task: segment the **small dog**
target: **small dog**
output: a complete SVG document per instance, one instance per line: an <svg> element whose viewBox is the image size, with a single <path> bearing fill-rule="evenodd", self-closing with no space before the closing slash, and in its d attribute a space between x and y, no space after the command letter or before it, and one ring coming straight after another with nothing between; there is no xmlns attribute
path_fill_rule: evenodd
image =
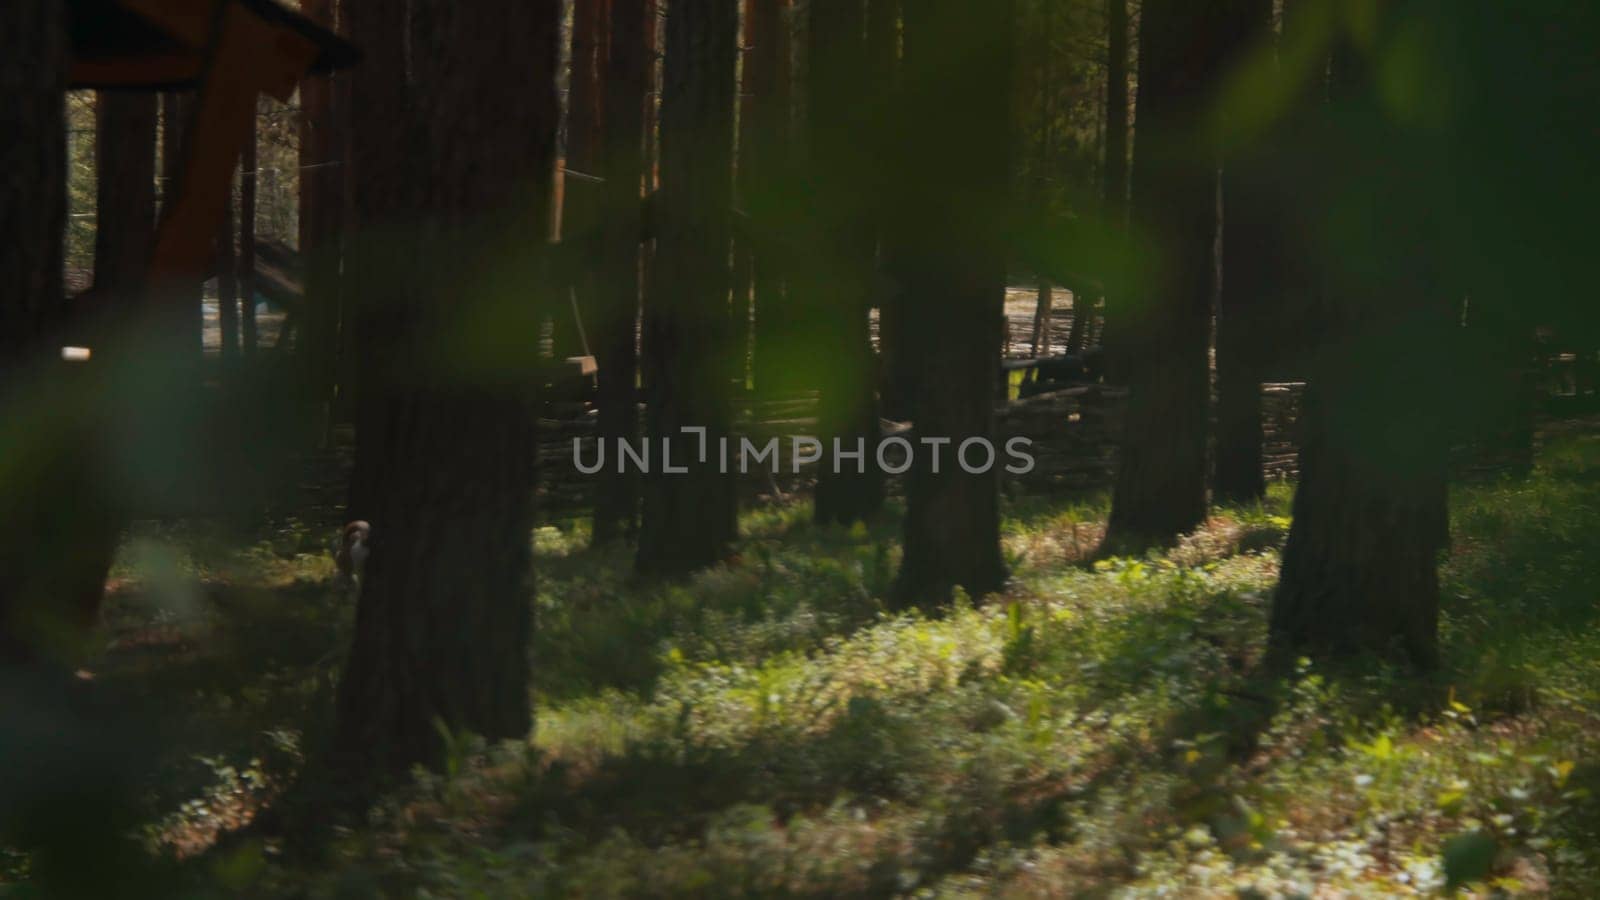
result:
<svg viewBox="0 0 1600 900"><path fill-rule="evenodd" d="M367 558L370 554L370 544L371 528L368 522L359 520L348 523L335 543L334 556L340 585L345 588L359 587Z"/></svg>

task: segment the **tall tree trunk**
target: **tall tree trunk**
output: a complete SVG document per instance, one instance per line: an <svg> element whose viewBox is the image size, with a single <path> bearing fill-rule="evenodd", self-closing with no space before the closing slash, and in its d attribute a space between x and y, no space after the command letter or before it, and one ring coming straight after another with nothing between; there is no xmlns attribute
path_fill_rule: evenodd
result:
<svg viewBox="0 0 1600 900"><path fill-rule="evenodd" d="M186 91L164 94L162 102L162 216L167 215L171 202L176 199L181 180L181 174L188 158L189 131L195 104L195 93ZM171 305L173 327L181 330L169 336L176 346L198 358L201 352L203 335L203 313L200 282L195 279L183 279L176 283L164 286L165 296L160 302Z"/></svg>
<svg viewBox="0 0 1600 900"><path fill-rule="evenodd" d="M909 259L905 236L900 231L903 216L895 207L898 198L892 185L896 174L888 168L893 161L914 150L904 145L915 140L902 118L907 114L900 100L901 38L902 5L900 0L870 0L867 45L869 82L880 86L876 94L880 105L875 126L871 129L872 155L875 160L873 198L877 206L873 214L878 233L879 269L882 285L876 298L879 311L879 380L880 406L885 416L899 420L910 419L919 364L911 348L910 320L916 313L905 270Z"/></svg>
<svg viewBox="0 0 1600 900"><path fill-rule="evenodd" d="M1449 213L1429 195L1427 171L1444 151L1440 145L1396 125L1361 54L1336 44L1330 69L1328 106L1308 111L1311 129L1296 163L1319 177L1304 180L1308 192L1299 199L1317 231L1362 265L1320 265L1321 298L1314 309L1319 351L1308 360L1308 385L1302 407L1299 478L1291 527L1270 619L1271 652L1281 661L1303 655L1324 659L1370 654L1428 669L1438 662L1439 557L1448 542L1447 465L1449 446L1460 425L1448 396L1460 387L1452 372L1460 306L1448 296L1459 273L1437 254Z"/></svg>
<svg viewBox="0 0 1600 900"><path fill-rule="evenodd" d="M562 185L559 268L567 285L552 308L552 347L556 360L586 354L586 334L578 319L591 308L597 270L602 187L590 179L603 173L602 153L605 146L604 75L607 65L610 0L574 0L569 63L570 74L566 116L564 169L578 174L558 173Z"/></svg>
<svg viewBox="0 0 1600 900"><path fill-rule="evenodd" d="M66 208L64 98L67 58L65 5L57 0L20 0L0 6L0 88L6 99L0 106L0 127L6 137L0 144L0 282L7 286L0 296L0 399L6 412L0 424L8 467L0 486L0 664L31 660L52 631L59 630L77 574L71 553L84 510L73 504L69 486L81 476L83 443L47 419L24 422L28 396L22 376L40 357L40 342L62 312L62 242Z"/></svg>
<svg viewBox="0 0 1600 900"><path fill-rule="evenodd" d="M1261 383L1263 351L1259 324L1269 305L1281 297L1283 280L1279 275L1278 217L1270 149L1258 141L1252 146L1230 147L1223 164L1221 191L1222 254L1216 342L1217 410L1215 493L1218 500L1245 503L1258 501L1265 496ZM1269 45L1273 38L1272 0L1237 0L1227 6L1229 55L1238 60Z"/></svg>
<svg viewBox="0 0 1600 900"><path fill-rule="evenodd" d="M785 348L795 315L786 292L786 261L781 233L793 215L784 192L790 183L788 144L791 138L791 5L789 0L746 0L744 79L747 116L741 123L740 188L749 218L754 316L751 368L755 389L765 396L794 386L794 358Z"/></svg>
<svg viewBox="0 0 1600 900"><path fill-rule="evenodd" d="M398 235L410 213L412 185L403 148L396 139L401 124L410 125L412 101L407 92L405 22L409 0L363 0L345 7L344 25L349 38L364 50L364 60L349 73L348 187L350 218L347 241L348 271L362 275L347 281L343 317L350 338L345 346L356 425L355 461L346 506L347 520L372 520L384 464L379 436L383 431L383 343L389 330L387 319L392 293L403 285L403 279L390 278L393 260L406 254Z"/></svg>
<svg viewBox="0 0 1600 900"><path fill-rule="evenodd" d="M731 427L732 345L728 312L728 242L732 176L733 122L738 23L737 0L675 0L668 9L661 109L661 184L656 204L657 246L650 303L646 306L645 361L648 371L648 433L655 448L669 447L672 465L688 469L679 475L663 472L665 461L658 457L644 483L644 506L637 565L643 573L679 575L721 560L737 533L735 480L719 464L720 446ZM685 428L705 428L704 439L681 431Z"/></svg>
<svg viewBox="0 0 1600 900"><path fill-rule="evenodd" d="M904 5L904 104L916 133L941 135L897 162L901 171L896 206L908 248L907 273L909 295L918 299L917 315L910 322L911 348L923 362L914 406L917 458L908 478L904 557L895 588L896 604L934 606L944 602L957 585L975 597L1000 589L1006 576L999 541L998 471L1006 456L1000 451L991 468L983 469L984 454L969 447L969 460L982 474L968 473L957 459L964 443L993 442L993 400L1006 272L1003 230L1007 217L1009 105L1012 5L963 0L917 0ZM937 465L928 440L948 439Z"/></svg>
<svg viewBox="0 0 1600 900"><path fill-rule="evenodd" d="M239 354L239 313L235 223L233 193L230 187L224 206L216 241L215 273L217 285L220 344L219 350L222 363L226 367L234 365Z"/></svg>
<svg viewBox="0 0 1600 900"><path fill-rule="evenodd" d="M776 215L774 191L783 183L776 172L788 109L779 105L781 47L785 39L784 4L779 0L744 0L739 149L737 168L737 195L744 214L735 266L736 321L749 375L761 389L760 364L762 320L770 305L782 303L775 246L767 234Z"/></svg>
<svg viewBox="0 0 1600 900"><path fill-rule="evenodd" d="M256 127L252 121L251 133L242 149L239 218L238 288L242 303L240 320L243 349L246 356L254 355L258 348L258 334L255 304L256 214L257 204L257 178L258 160Z"/></svg>
<svg viewBox="0 0 1600 900"><path fill-rule="evenodd" d="M487 0L466 7L451 0L411 0L402 68L379 68L388 78L404 73L402 102L388 133L408 136L401 146L423 233L400 248L412 253L388 259L406 278L391 308L395 339L374 365L384 375L366 402L383 404L380 429L362 432L365 465L378 467L371 500L372 546L358 608L355 639L340 688L338 745L348 758L386 773L440 760L446 746L441 731L475 733L492 740L523 737L531 726L528 647L533 617L528 576L536 446L529 389L534 369L532 354L494 339L502 327L525 328L531 321L525 307L499 299L524 293L503 281L525 271L515 258L543 244L557 121L555 84L560 8L557 0Z"/></svg>
<svg viewBox="0 0 1600 900"><path fill-rule="evenodd" d="M1051 348L1051 325L1053 305L1053 287L1047 279L1041 276L1038 281L1036 307L1031 338L1031 354L1036 358L1042 355L1049 355Z"/></svg>
<svg viewBox="0 0 1600 900"><path fill-rule="evenodd" d="M653 49L647 42L647 28L653 13L649 0L612 0L608 58L605 83L606 140L603 229L594 332L598 366L599 443L614 455L623 442L633 443L637 436L637 330L640 302L643 146ZM623 471L615 462L603 470L595 502L594 539L598 545L635 530L638 511L638 479L633 471Z"/></svg>
<svg viewBox="0 0 1600 900"><path fill-rule="evenodd" d="M1214 259L1217 220L1216 153L1203 134L1203 117L1221 64L1220 18L1211 6L1180 0L1147 0L1142 10L1139 65L1138 134L1132 173L1132 220L1149 245L1150 259L1137 287L1122 298L1120 352L1127 352L1129 398L1112 510L1102 553L1135 553L1169 543L1205 520L1207 505L1207 439L1210 395L1208 350L1215 278Z"/></svg>
<svg viewBox="0 0 1600 900"><path fill-rule="evenodd" d="M1129 46L1128 0L1106 0L1107 42L1108 56L1106 84L1103 189L1104 217L1111 228L1121 228L1127 223L1128 209L1129 76L1128 68ZM1121 339L1126 301L1118 296L1123 287L1119 282L1109 286L1103 306L1104 323L1101 341L1106 360L1106 381L1115 384L1126 384L1129 361ZM1092 303L1081 303L1076 291L1074 297L1074 318L1091 315Z"/></svg>
<svg viewBox="0 0 1600 900"><path fill-rule="evenodd" d="M825 449L815 496L815 517L818 522L848 524L870 518L882 507L884 488L882 472L875 463L880 430L869 326L874 241L870 195L873 186L866 174L870 156L861 152L860 133L871 124L875 104L866 96L866 11L863 0L811 4L809 29L808 168L815 227L804 275L806 302L818 326L814 348L831 348L823 364L814 363L820 390L818 433ZM835 450L862 455L847 464L836 458Z"/></svg>
<svg viewBox="0 0 1600 900"><path fill-rule="evenodd" d="M1437 662L1438 560L1446 534L1445 448L1415 423L1415 398L1396 389L1385 377L1353 371L1321 371L1307 389L1302 403L1299 481L1293 504L1293 522L1271 611L1270 632L1275 655L1285 659L1303 654L1318 658L1371 654L1427 667ZM1400 374L1391 366L1382 366L1384 375ZM1397 436L1411 446L1393 446Z"/></svg>
<svg viewBox="0 0 1600 900"><path fill-rule="evenodd" d="M96 164L97 180L97 214L95 238L95 288L116 293L135 291L142 282L154 240L155 220L155 199L154 188L157 116L157 98L155 94L120 91L101 92L97 98Z"/></svg>
<svg viewBox="0 0 1600 900"><path fill-rule="evenodd" d="M305 266L305 285L300 336L305 379L305 401L320 429L326 428L337 370L340 290L340 251L337 233L342 196L342 169L335 154L332 76L311 74L301 82L299 251ZM334 27L335 0L301 0L301 12L317 24Z"/></svg>

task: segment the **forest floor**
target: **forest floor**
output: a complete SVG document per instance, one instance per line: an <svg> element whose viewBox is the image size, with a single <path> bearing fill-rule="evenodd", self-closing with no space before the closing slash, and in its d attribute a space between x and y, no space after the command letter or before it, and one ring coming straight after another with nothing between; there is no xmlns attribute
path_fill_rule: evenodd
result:
<svg viewBox="0 0 1600 900"><path fill-rule="evenodd" d="M164 709L160 774L144 793L147 843L173 857L190 896L425 897L1070 896L1389 896L1459 887L1488 895L1600 895L1600 436L1576 431L1547 439L1533 476L1460 485L1453 493L1454 543L1444 567L1443 668L1425 681L1376 665L1270 674L1260 664L1279 549L1288 527L1288 486L1279 483L1264 506L1225 510L1171 552L1085 567L1107 513L1103 500L1009 499L1004 540L1015 580L1005 595L934 618L886 613L881 601L898 561L896 516L873 528L817 530L802 503L747 513L738 560L678 586L632 583L626 549L590 551L581 525L550 525L537 532L536 736L528 743L487 747L462 735L443 774L422 774L360 818L301 842L230 832L273 803L324 729L354 602L332 589L326 523L281 519L264 535L183 523L143 529L118 565L108 649L92 678Z"/></svg>

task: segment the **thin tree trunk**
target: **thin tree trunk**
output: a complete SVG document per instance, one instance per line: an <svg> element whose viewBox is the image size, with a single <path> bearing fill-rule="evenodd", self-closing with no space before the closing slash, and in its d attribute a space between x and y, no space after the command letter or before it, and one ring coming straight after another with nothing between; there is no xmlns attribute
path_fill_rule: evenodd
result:
<svg viewBox="0 0 1600 900"><path fill-rule="evenodd" d="M167 214L170 202L176 198L182 172L187 160L190 122L195 106L195 95L191 92L176 92L163 95L162 150L161 166L163 185L163 217ZM175 344L198 360L203 344L203 309L201 299L201 282L195 279L183 279L180 284L163 286L167 293L161 302L175 310L172 319L174 327L182 330L171 335ZM183 291L181 296L173 292Z"/></svg>
<svg viewBox="0 0 1600 900"><path fill-rule="evenodd" d="M254 355L258 348L258 335L255 298L256 223L258 158L256 129L253 122L251 133L242 151L241 168L239 232L238 287L242 303L240 321L243 350L246 357Z"/></svg>
<svg viewBox="0 0 1600 900"><path fill-rule="evenodd" d="M1129 352L1129 398L1112 510L1102 552L1121 554L1168 544L1204 521L1207 508L1207 440L1210 395L1208 350L1215 279L1214 259L1217 222L1216 153L1202 134L1202 118L1222 62L1217 15L1207 6L1182 0L1147 0L1142 10L1139 65L1138 136L1132 174L1132 214L1135 227L1148 239L1151 258L1138 291L1124 298L1121 352Z"/></svg>
<svg viewBox="0 0 1600 900"><path fill-rule="evenodd" d="M918 441L949 439L936 468L931 446L921 443L907 483L904 554L894 593L898 606L938 606L959 586L975 598L1001 588L1006 576L999 541L998 472L1006 457L1000 447L992 468L983 469L984 453L968 448L975 475L958 464L961 446L993 441L993 399L1007 259L1002 234L1007 212L1011 3L948 2L905 5L904 103L916 132L941 135L897 160L901 170L896 201L900 233L906 236L908 289L919 305L910 322L910 348L924 360L913 410Z"/></svg>
<svg viewBox="0 0 1600 900"><path fill-rule="evenodd" d="M598 366L599 442L614 455L622 442L632 443L637 437L637 330L640 302L643 153L647 97L653 59L646 35L653 12L649 0L612 0L608 58L605 83L606 153L604 229L594 328ZM596 497L594 539L598 545L635 531L638 511L638 481L635 473L623 470L614 463L603 470Z"/></svg>
<svg viewBox="0 0 1600 900"><path fill-rule="evenodd" d="M521 272L513 257L543 243L557 123L555 83L560 6L556 0L495 0L467 7L450 0L411 0L402 69L379 68L387 77L406 73L405 96L389 132L409 135L402 149L416 212L429 220L406 256L389 259L406 277L391 309L395 339L378 365L385 376L366 402L382 402L381 429L361 434L371 449L361 462L379 469L371 502L372 546L358 608L354 644L340 685L338 746L349 762L387 773L442 761L448 735L471 733L493 740L525 737L531 725L528 646L532 624L529 568L536 445L529 387L535 361L530 352L507 351L473 325L517 315L525 308L499 300L504 290L463 289L489 272Z"/></svg>
<svg viewBox="0 0 1600 900"><path fill-rule="evenodd" d="M648 368L648 433L655 448L669 447L672 464L688 469L682 474L666 474L660 457L644 482L644 507L637 566L642 573L680 575L723 559L737 533L734 479L719 464L719 450L731 427L732 342L727 311L729 280L727 253L732 182L733 122L738 23L737 0L675 0L668 9L661 109L661 185L655 207L657 246L650 303L646 307L645 363ZM704 428L704 440L681 431L685 428Z"/></svg>
<svg viewBox="0 0 1600 900"><path fill-rule="evenodd" d="M585 332L578 319L592 308L598 257L602 187L585 176L604 175L601 154L605 145L604 74L606 69L610 0L574 0L569 66L570 74L566 115L565 168L579 174L558 173L562 186L560 234L561 250L559 268L569 287L558 296L552 311L552 348L556 361L585 354Z"/></svg>
<svg viewBox="0 0 1600 900"><path fill-rule="evenodd" d="M96 139L97 213L95 240L95 285L98 290L120 293L134 291L142 284L155 234L155 199L154 188L157 116L157 99L155 94L112 91L98 94Z"/></svg>
<svg viewBox="0 0 1600 900"><path fill-rule="evenodd" d="M233 192L230 188L225 202L216 241L215 274L217 285L220 343L219 352L224 368L236 364L239 353L239 316L236 244Z"/></svg>
<svg viewBox="0 0 1600 900"><path fill-rule="evenodd" d="M324 431L337 370L340 253L336 233L341 196L339 159L335 158L331 76L311 74L300 83L300 195L299 250L305 266L304 308L301 315L300 348L306 380L305 402ZM331 28L334 24L334 0L302 0L301 12L313 21Z"/></svg>
<svg viewBox="0 0 1600 900"><path fill-rule="evenodd" d="M790 43L789 0L746 0L744 84L747 116L742 122L740 172L742 196L748 216L754 320L751 337L751 371L756 390L765 396L793 386L794 359L783 349L794 316L786 290L786 269L782 241L775 239L790 215L784 194L789 163L787 148L791 136Z"/></svg>
<svg viewBox="0 0 1600 900"><path fill-rule="evenodd" d="M1036 307L1031 342L1031 353L1036 359L1042 355L1049 355L1051 347L1050 336L1053 302L1053 288L1048 280L1042 277L1038 281Z"/></svg>
<svg viewBox="0 0 1600 900"><path fill-rule="evenodd" d="M869 328L873 250L871 183L866 176L869 157L860 151L859 134L871 125L870 112L874 105L862 95L866 73L865 8L862 0L833 2L810 7L808 129L810 186L816 226L804 275L806 301L818 326L814 348L830 347L825 365L816 366L820 392L818 431L824 450L815 497L815 519L822 523L848 524L870 518L881 508L884 490L883 476L875 461L880 430ZM845 463L835 458L836 450L862 456Z"/></svg>
<svg viewBox="0 0 1600 900"><path fill-rule="evenodd" d="M1103 188L1104 215L1110 228L1121 228L1126 224L1128 213L1129 74L1128 70L1129 44L1128 0L1106 0L1108 62L1106 83ZM1117 295L1124 288L1119 284L1112 284L1103 303L1104 326L1101 341L1106 361L1106 381L1115 384L1126 384L1129 361L1121 340L1125 301ZM1074 293L1074 316L1078 317L1078 295ZM1084 304L1084 315L1089 314L1090 304Z"/></svg>
<svg viewBox="0 0 1600 900"><path fill-rule="evenodd" d="M1095 304L1093 298L1081 292L1075 291L1072 296L1072 319L1064 352L1069 355L1078 355L1084 352L1095 311Z"/></svg>
<svg viewBox="0 0 1600 900"><path fill-rule="evenodd" d="M889 170L892 161L913 150L904 144L915 140L902 118L906 115L901 99L901 0L870 0L868 31L868 63L871 83L882 86L878 92L881 110L872 132L876 187L872 190L878 234L879 270L883 285L876 299L879 310L879 387L881 411L887 417L899 420L910 419L918 365L910 346L911 336L910 319L914 313L914 299L910 294L906 268L909 257L895 190L891 186L897 174Z"/></svg>

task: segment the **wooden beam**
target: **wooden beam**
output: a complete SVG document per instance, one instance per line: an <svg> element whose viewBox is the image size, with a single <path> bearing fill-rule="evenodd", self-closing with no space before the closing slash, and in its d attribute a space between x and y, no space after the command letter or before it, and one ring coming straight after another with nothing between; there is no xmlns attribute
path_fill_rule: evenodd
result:
<svg viewBox="0 0 1600 900"><path fill-rule="evenodd" d="M71 66L69 80L71 84L85 88L144 88L191 83L200 77L203 67L203 57L198 54L172 54L157 56L74 61Z"/></svg>
<svg viewBox="0 0 1600 900"><path fill-rule="evenodd" d="M162 220L150 268L150 284L158 287L179 281L200 279L211 259L212 241L222 217L240 151L252 132L258 94L265 93L286 101L316 58L315 44L288 28L267 22L234 1L222 0L222 20L216 44L212 47L185 148L186 162L175 202ZM187 9L199 0L159 0L164 8ZM131 0L130 4L156 4L158 0Z"/></svg>

